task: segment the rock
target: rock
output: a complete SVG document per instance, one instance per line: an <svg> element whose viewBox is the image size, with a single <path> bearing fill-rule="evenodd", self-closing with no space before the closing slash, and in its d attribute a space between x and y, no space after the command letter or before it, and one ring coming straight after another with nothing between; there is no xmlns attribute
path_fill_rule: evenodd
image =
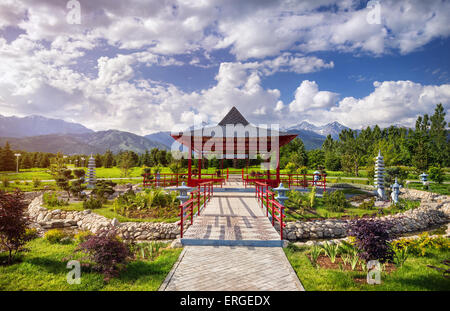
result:
<svg viewBox="0 0 450 311"><path fill-rule="evenodd" d="M111 225L115 227L120 225L120 222L115 218L111 221Z"/></svg>
<svg viewBox="0 0 450 311"><path fill-rule="evenodd" d="M176 239L170 244L170 248L179 248L183 247L182 242L181 244L181 240L182 239L178 238Z"/></svg>

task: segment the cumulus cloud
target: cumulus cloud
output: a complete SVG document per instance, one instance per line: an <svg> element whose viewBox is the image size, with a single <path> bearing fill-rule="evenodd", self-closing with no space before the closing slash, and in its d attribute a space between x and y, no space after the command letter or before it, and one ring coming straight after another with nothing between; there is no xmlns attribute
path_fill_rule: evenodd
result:
<svg viewBox="0 0 450 311"><path fill-rule="evenodd" d="M340 100L335 92L320 89L316 82L307 80L300 82L292 102L283 103L279 89L264 88L262 78L278 72L308 73L334 68L334 62L311 55L317 51L337 51L378 54L397 52L406 53L416 50L436 38L450 35L450 5L448 1L381 1L381 24L367 24L368 9L359 7L361 1L246 1L230 0L208 1L190 0L169 2L141 0L133 1L132 5L123 1L81 1L81 25L73 25L66 22L67 7L64 1L5 0L0 3L0 31L7 31L9 26L22 29L13 40L0 39L0 106L2 114L40 114L80 122L94 129L116 128L142 134L188 124L197 118L218 122L232 106L236 106L254 123L271 121L296 122L301 118L321 123L336 120L352 127L375 123L384 124L397 123L410 125L417 114L429 112L439 100L449 108L449 85L425 86L409 81L387 81L374 84L374 92L363 98L346 97ZM232 60L220 63L213 86L189 93L172 84L152 80L151 76L144 77L139 71L141 66L189 66L208 67L196 57L202 54L208 59L214 51L226 48L235 56ZM88 57L94 58L90 71L80 68L80 63Z"/></svg>
<svg viewBox="0 0 450 311"><path fill-rule="evenodd" d="M322 91L318 91L316 82L303 81L296 92L295 100L289 106L289 110L302 112L302 118L318 124L324 124L330 122L337 121L349 127L358 128L374 125L387 126L394 124L405 126L413 126L418 115L430 114L438 103L442 103L447 114L447 119L450 114L450 84L444 84L439 86L431 85L423 85L409 81L394 81L374 82L374 91L365 97L361 98L345 97L334 105L329 99L333 95L327 94L317 97ZM291 119L291 124L296 122Z"/></svg>
<svg viewBox="0 0 450 311"><path fill-rule="evenodd" d="M312 110L320 108L329 108L336 103L338 97L337 93L326 91L319 91L319 87L315 81L304 80L296 90L295 93L295 98L289 105L289 112L303 112L308 110Z"/></svg>

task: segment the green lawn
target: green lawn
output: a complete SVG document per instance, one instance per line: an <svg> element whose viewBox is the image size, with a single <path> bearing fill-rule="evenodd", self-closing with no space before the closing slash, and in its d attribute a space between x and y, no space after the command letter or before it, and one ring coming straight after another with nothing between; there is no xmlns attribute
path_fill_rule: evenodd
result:
<svg viewBox="0 0 450 311"><path fill-rule="evenodd" d="M83 291L96 291L100 290L111 291L153 291L157 290L176 261L182 249L167 249L163 250L161 255L154 261L143 261L139 260L129 263L126 270L122 272L118 278L114 278L107 285L103 280L103 276L98 273L82 271L81 278L81 284L77 285L75 284L71 285L67 283L66 277L69 270L66 267L66 261L62 261L62 259L71 255L76 245L74 244L63 245L59 244L51 244L46 240L41 237L28 243L30 251L21 255L21 262L8 266L0 266L0 290L3 291ZM4 259L5 255L0 253L0 259Z"/></svg>
<svg viewBox="0 0 450 311"><path fill-rule="evenodd" d="M304 287L308 291L411 291L435 291L450 290L450 280L443 277L441 273L427 267L428 264L443 267L441 263L444 259L449 259L450 251L447 249L430 250L430 254L426 257L410 256L402 267L388 274L382 271L381 278L382 283L378 285L360 284L353 281L353 277L366 278L365 272L349 271L344 271L320 268L315 268L306 256L310 248L306 247L299 248L295 247L289 247L284 249L286 255Z"/></svg>
<svg viewBox="0 0 450 311"><path fill-rule="evenodd" d="M411 183L407 186L410 188L431 192L446 195L450 195L450 184L443 184L431 183L429 184L429 188L428 190L424 190L423 187L422 183Z"/></svg>
<svg viewBox="0 0 450 311"><path fill-rule="evenodd" d="M16 190L17 188L22 191L26 192L37 191L43 190L45 186L45 188L51 190L57 190L56 183L54 182L41 182L40 186L36 188L34 187L32 182L28 182L26 185L25 182L13 181L15 182L10 182L8 187L5 188L1 182L0 186L0 190L2 190L8 192L12 192Z"/></svg>

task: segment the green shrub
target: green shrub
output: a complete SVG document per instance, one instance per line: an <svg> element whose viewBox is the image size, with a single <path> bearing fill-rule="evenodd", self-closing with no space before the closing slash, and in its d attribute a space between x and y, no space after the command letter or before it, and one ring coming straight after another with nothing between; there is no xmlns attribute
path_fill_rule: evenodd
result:
<svg viewBox="0 0 450 311"><path fill-rule="evenodd" d="M87 230L82 230L75 234L74 236L75 242L76 240L77 244L85 242L87 239L89 237L93 235L93 233Z"/></svg>
<svg viewBox="0 0 450 311"><path fill-rule="evenodd" d="M5 188L9 187L10 183L9 179L6 177L4 177L1 179L3 187Z"/></svg>
<svg viewBox="0 0 450 311"><path fill-rule="evenodd" d="M59 229L51 229L45 233L45 239L47 239L50 243L55 244L57 243L62 244L67 244L72 242L71 238L73 237L69 234Z"/></svg>
<svg viewBox="0 0 450 311"><path fill-rule="evenodd" d="M349 204L347 200L343 191L337 190L339 191L328 191L324 193L323 198L325 205L325 207L329 210L333 212L344 212L345 208L346 208L350 205Z"/></svg>
<svg viewBox="0 0 450 311"><path fill-rule="evenodd" d="M20 180L16 180L13 182L17 185L20 185L21 183L21 181Z"/></svg>
<svg viewBox="0 0 450 311"><path fill-rule="evenodd" d="M34 239L38 237L37 229L35 228L27 228L25 232L25 239L28 241Z"/></svg>
<svg viewBox="0 0 450 311"><path fill-rule="evenodd" d="M43 196L43 202L48 206L53 207L69 205L68 204L65 200L60 200L55 192L45 192Z"/></svg>
<svg viewBox="0 0 450 311"><path fill-rule="evenodd" d="M101 199L98 199L92 196L91 197L83 201L83 209L101 209L103 204Z"/></svg>
<svg viewBox="0 0 450 311"><path fill-rule="evenodd" d="M35 177L32 179L33 186L34 188L38 188L41 184L41 180Z"/></svg>
<svg viewBox="0 0 450 311"><path fill-rule="evenodd" d="M429 176L431 180L436 182L440 184L442 183L444 179L444 175L442 169L438 167L430 167L429 172Z"/></svg>
<svg viewBox="0 0 450 311"><path fill-rule="evenodd" d="M443 248L448 250L450 247L450 243L448 239L443 237L431 237L427 232L420 234L418 239L408 239L404 238L391 242L391 246L394 252L408 247L408 252L418 256L426 256L430 250L435 249L439 249Z"/></svg>
<svg viewBox="0 0 450 311"><path fill-rule="evenodd" d="M297 168L297 165L294 163L290 162L286 165L285 170L290 174L296 173L295 172Z"/></svg>
<svg viewBox="0 0 450 311"><path fill-rule="evenodd" d="M303 166L299 168L298 167L297 172L299 174L307 174L307 167L305 166Z"/></svg>
<svg viewBox="0 0 450 311"><path fill-rule="evenodd" d="M372 210L374 208L375 204L375 198L371 198L369 201L365 201L359 205L360 210L361 209Z"/></svg>

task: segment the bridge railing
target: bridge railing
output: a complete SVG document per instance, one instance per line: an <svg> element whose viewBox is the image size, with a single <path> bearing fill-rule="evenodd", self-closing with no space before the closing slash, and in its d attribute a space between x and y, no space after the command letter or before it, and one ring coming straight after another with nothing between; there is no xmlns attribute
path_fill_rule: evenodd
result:
<svg viewBox="0 0 450 311"><path fill-rule="evenodd" d="M159 175L154 173L146 173L142 174L143 178L143 187L165 187L180 186L184 182L188 183L188 173L160 173ZM202 174L200 179L198 174L191 174L191 183L190 181L189 186L197 187L200 184L206 182L211 182L222 187L225 182L225 178L221 178L214 174Z"/></svg>
<svg viewBox="0 0 450 311"><path fill-rule="evenodd" d="M201 211L205 208L207 203L210 201L213 194L214 184L211 180L210 182L204 182L198 185L196 189L190 192L190 198L179 206L180 211L179 215L180 217L180 221L178 224L180 227L180 237L183 238L184 230L186 226L186 221L190 221L190 225L192 225L194 220L194 216L196 215L200 216Z"/></svg>
<svg viewBox="0 0 450 311"><path fill-rule="evenodd" d="M283 241L283 232L286 225L284 219L284 206L275 199L275 193L269 190L269 185L266 183L256 181L254 182L255 188L255 195L260 204L263 210L265 205L266 209L266 215L268 218L270 210L272 226L275 226L275 220L277 220L280 226L280 237Z"/></svg>
<svg viewBox="0 0 450 311"><path fill-rule="evenodd" d="M279 174L280 178L277 181L277 175L273 173L267 172L266 173L258 172L254 174L246 174L246 176L242 170L242 177L245 187L252 185L256 182L265 183L270 186L275 187L281 182L290 189L293 186L299 186L305 188L310 187L321 187L326 192L326 174L299 174L295 173L291 174ZM315 180L318 176L319 180Z"/></svg>

